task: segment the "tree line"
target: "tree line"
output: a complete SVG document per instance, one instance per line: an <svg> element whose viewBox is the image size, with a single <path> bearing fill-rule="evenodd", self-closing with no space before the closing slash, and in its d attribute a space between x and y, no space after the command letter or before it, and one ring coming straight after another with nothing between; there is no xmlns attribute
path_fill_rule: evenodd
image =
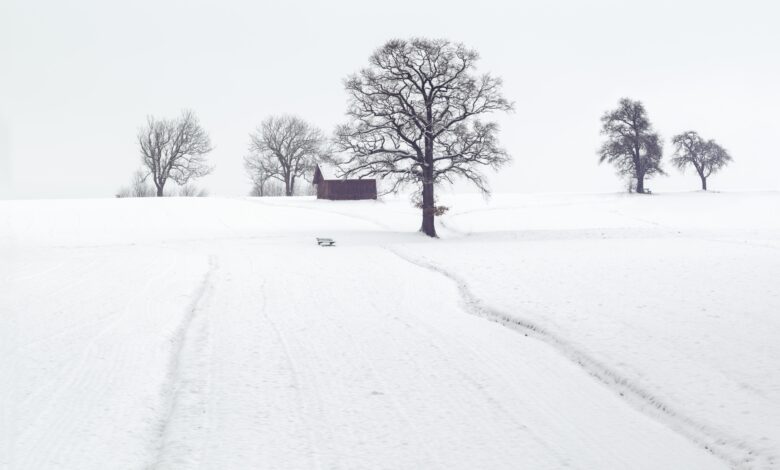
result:
<svg viewBox="0 0 780 470"><path fill-rule="evenodd" d="M502 95L502 80L487 73L477 74L478 53L462 44L440 39L390 40L370 56L368 65L344 81L348 99L345 122L337 127L330 138L317 128L297 116L273 116L266 119L249 136L249 150L244 159L244 167L253 185L252 196L294 195L300 192L300 182L311 175L316 164L328 163L336 168L338 177L379 178L390 184L389 192L412 186L422 213L421 232L436 237L434 218L446 210L436 203L435 187L464 178L487 195L489 188L483 170L488 167L498 171L510 161L510 155L498 144L498 124L482 119L496 112L511 112L515 106ZM184 111L177 119L156 119L150 116L137 135L142 164L126 194L164 196L170 179L192 196L200 193L191 182L212 172L205 156L213 149L209 136L192 111ZM650 123L641 102L623 98L617 109L604 113L601 132L607 137L598 153L599 161L613 163L620 175L634 179L636 193L646 193L645 178L662 173L663 142ZM732 160L728 153L713 140L704 140L696 132L687 131L671 139L676 149L671 163L681 169L694 166L705 190L708 177Z"/></svg>

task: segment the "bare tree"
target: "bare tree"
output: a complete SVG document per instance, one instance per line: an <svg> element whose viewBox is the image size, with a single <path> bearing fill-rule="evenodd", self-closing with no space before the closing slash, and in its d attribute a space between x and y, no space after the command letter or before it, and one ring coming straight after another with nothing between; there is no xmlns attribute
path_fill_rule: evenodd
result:
<svg viewBox="0 0 780 470"><path fill-rule="evenodd" d="M495 111L510 111L513 105L501 95L501 80L487 74L476 76L472 72L479 57L477 52L446 40L413 39L389 41L369 58L369 66L346 80L345 87L349 95L348 115L351 121L337 128L335 137L336 149L343 154L334 160L344 176L388 178L392 183L391 192L406 184L418 185L421 195L422 222L421 231L435 238L435 184L449 182L460 177L472 182L484 193L488 192L487 181L480 171L485 166L497 169L511 158L497 143L497 124L491 122L483 123L477 117Z"/></svg>
<svg viewBox="0 0 780 470"><path fill-rule="evenodd" d="M252 189L251 196L263 197L272 194L267 194L271 186L276 186L271 184L272 174L268 167L271 160L258 153L251 153L244 157L244 168L252 183Z"/></svg>
<svg viewBox="0 0 780 470"><path fill-rule="evenodd" d="M274 180L272 181L266 181L261 187L254 183L250 192L250 196L257 197L275 197L284 196L285 192L284 188L280 182Z"/></svg>
<svg viewBox="0 0 780 470"><path fill-rule="evenodd" d="M194 112L185 109L179 118L171 120L167 119L156 120L153 116L147 117L147 124L139 130L138 137L143 163L156 188L156 196L161 197L164 193L164 187L169 178L181 186L185 185L192 179L201 177L210 173L214 169L207 164L205 156L212 150L210 139L206 132L200 125Z"/></svg>
<svg viewBox="0 0 780 470"><path fill-rule="evenodd" d="M130 190L130 197L150 197L154 195L153 189L147 184L146 180L146 176L144 173L144 171L139 169L134 173L131 181Z"/></svg>
<svg viewBox="0 0 780 470"><path fill-rule="evenodd" d="M645 109L641 102L624 98L619 101L619 105L617 109L605 113L601 119L602 123L602 129L601 133L607 136L607 140L599 150L599 163L606 161L614 165L620 175L636 179L636 193L645 193L644 179L655 174L664 174L660 164L663 152L662 143L659 135L653 131L652 126L647 117Z"/></svg>
<svg viewBox="0 0 780 470"><path fill-rule="evenodd" d="M264 182L253 182L249 195L255 197L275 197L284 195L284 189L280 182L274 181L266 181Z"/></svg>
<svg viewBox="0 0 780 470"><path fill-rule="evenodd" d="M291 196L295 194L295 184L297 179L311 172L317 160L326 156L325 139L321 131L298 117L292 116L268 117L250 136L250 154L245 157L245 168L254 184L262 189L268 180L276 179L285 185L285 196Z"/></svg>
<svg viewBox="0 0 780 470"><path fill-rule="evenodd" d="M687 166L693 166L701 179L702 190L707 190L707 178L728 164L732 159L727 151L713 140L705 140L694 131L688 131L672 137L672 142L675 147L675 152L671 162L678 168L684 171Z"/></svg>
<svg viewBox="0 0 780 470"><path fill-rule="evenodd" d="M144 171L140 169L134 172L129 186L122 186L116 196L119 197L150 197L155 195L154 191L146 181L146 175Z"/></svg>

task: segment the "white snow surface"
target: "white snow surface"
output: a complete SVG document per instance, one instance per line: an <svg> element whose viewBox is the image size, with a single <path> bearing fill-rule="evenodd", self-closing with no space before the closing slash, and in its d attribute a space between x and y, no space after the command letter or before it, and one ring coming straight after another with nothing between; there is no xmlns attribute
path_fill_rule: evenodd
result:
<svg viewBox="0 0 780 470"><path fill-rule="evenodd" d="M467 194L442 198L452 210L439 221L440 239L429 239L416 232L420 216L407 200L332 202L307 198L62 200L0 202L0 469L187 469L191 468L452 469L780 469L780 193L684 193L651 195L497 195L488 201ZM334 237L336 248L317 247L315 237Z"/></svg>

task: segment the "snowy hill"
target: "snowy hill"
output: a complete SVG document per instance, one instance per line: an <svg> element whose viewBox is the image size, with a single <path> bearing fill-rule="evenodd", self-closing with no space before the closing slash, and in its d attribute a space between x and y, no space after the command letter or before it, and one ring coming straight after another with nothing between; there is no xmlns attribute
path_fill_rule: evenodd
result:
<svg viewBox="0 0 780 470"><path fill-rule="evenodd" d="M439 241L416 234L420 216L407 200L332 202L303 198L225 199L133 199L0 202L0 468L25 469L66 468L292 468L773 469L780 465L780 193L685 193L652 195L497 195L489 203L476 196L451 196L442 201L452 209L441 221ZM336 248L317 247L315 237L334 237Z"/></svg>

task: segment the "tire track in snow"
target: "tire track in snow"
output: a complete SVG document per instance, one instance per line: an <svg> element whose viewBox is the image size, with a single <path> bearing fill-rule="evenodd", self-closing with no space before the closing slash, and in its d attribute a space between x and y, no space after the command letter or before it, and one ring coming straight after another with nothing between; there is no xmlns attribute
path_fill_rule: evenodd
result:
<svg viewBox="0 0 780 470"><path fill-rule="evenodd" d="M590 375L617 393L634 408L664 424L722 460L735 469L775 469L777 462L776 456L763 453L742 439L736 438L703 423L699 423L679 411L659 397L654 395L618 372L610 368L558 335L526 319L503 312L488 305L472 293L469 285L460 277L426 260L416 259L390 247L384 248L404 260L419 267L442 275L455 283L467 312L500 324L550 345L566 357L580 366Z"/></svg>
<svg viewBox="0 0 780 470"><path fill-rule="evenodd" d="M187 368L198 367L199 355L204 355L208 340L208 326L202 317L200 305L211 289L213 276L217 269L216 257L212 254L209 258L209 267L203 279L194 292L183 319L171 340L173 344L169 362L167 376L161 392L164 397L164 412L160 420L155 446L153 450L154 459L144 468L151 469L166 467L179 468L184 463L192 463L193 458L198 458L202 449L192 449L182 444L186 440L178 438L176 426L181 421L188 425L184 433L203 432L207 430L203 424L208 418L205 402L205 395L208 390L208 377L199 377ZM197 419L199 423L191 423L192 419Z"/></svg>
<svg viewBox="0 0 780 470"><path fill-rule="evenodd" d="M455 371L472 390L477 390L489 407L497 408L506 416L534 442L541 447L547 449L558 461L559 468L563 468L567 466L566 462L560 458L552 445L543 439L521 419L519 419L493 394L480 385L480 381L476 378L463 367L458 358L451 355L451 348L443 344L442 339L456 343L467 350L474 358L478 358L482 364L484 370L491 369L495 375L502 377L505 382L509 384L509 379L497 364L489 357L455 335L449 335L435 323L419 321L416 325L420 340L427 340L431 347L437 350L451 370ZM491 431L486 424L482 423L481 428L486 434ZM418 366L418 375L424 379L422 369ZM415 334L414 330L409 334ZM500 453L500 449L495 450Z"/></svg>
<svg viewBox="0 0 780 470"><path fill-rule="evenodd" d="M75 357L75 363L67 365L51 376L35 390L21 398L16 404L17 407L25 407L30 402L41 402L42 406L38 407L35 414L27 417L23 429L19 430L18 439L26 442L30 438L28 445L33 449L22 455L20 467L27 468L38 468L46 464L38 460L40 454L46 454L45 448L65 449L72 452L74 446L59 437L75 430L74 426L83 417L70 413L58 414L55 410L62 404L61 400L73 387L84 390L83 400L87 401L96 400L105 391L93 385L95 374L89 366L90 360L93 356L100 340L113 333L117 327L129 314L125 311L121 311L96 321L94 325L102 325L98 331L88 337L84 345L78 347L79 352ZM170 270L162 270L149 278L138 291L143 292L157 280L169 275ZM46 426L47 433L36 436L33 432L38 426ZM52 422L46 417L56 417ZM15 352L8 357L13 358ZM59 455L61 451L53 452Z"/></svg>
<svg viewBox="0 0 780 470"><path fill-rule="evenodd" d="M435 468L443 469L447 468L443 463L440 455L435 446L430 445L413 417L398 397L394 394L390 394L389 399L398 419L404 422L409 429L416 435L420 446L435 464ZM368 350L357 341L354 334L348 329L348 324L342 323L345 338L349 339L351 346L358 353L354 356L362 363L373 379L379 390L391 390L390 381L375 364ZM419 364L415 355L404 352L406 348L395 336L389 335L388 339L394 343L393 350L401 352L406 356L409 367L414 367L417 372L418 381L430 382L423 373L423 368Z"/></svg>
<svg viewBox="0 0 780 470"><path fill-rule="evenodd" d="M454 335L450 334L439 325L425 321L422 318L413 326L405 322L410 329L409 334L417 337L420 342L425 341L429 346L437 351L444 364L461 378L464 384L469 384L467 388L479 394L483 402L483 413L490 408L497 409L525 433L526 437L542 448L546 449L557 461L559 468L563 468L568 465L558 456L553 446L542 438L522 420L518 418L505 407L497 397L480 385L480 381L471 374L451 352L451 348L443 344L442 337L467 349L475 358L479 358L486 369L492 369L496 374L506 380L499 368L471 346ZM430 388L435 388L436 383L425 375L425 366L420 364L413 355L407 353L408 362L415 368L418 380L426 382ZM495 431L486 422L478 422L475 426L480 428L486 436ZM391 336L391 340L396 344L395 350L404 351L403 344ZM493 447L496 454L503 457L505 454L500 447ZM451 401L449 406L454 407L462 406L457 400ZM442 401L447 400L448 396L441 396ZM512 468L511 462L508 462L506 468ZM487 445L496 446L491 441Z"/></svg>
<svg viewBox="0 0 780 470"><path fill-rule="evenodd" d="M261 314L273 331L278 342L282 347L283 355L289 369L295 396L296 408L296 422L303 423L305 429L304 431L309 446L313 451L311 455L311 468L319 469L323 468L322 463L319 458L321 453L314 435L312 431L313 427L311 421L303 395L303 386L302 381L303 373L301 368L292 351L292 349L287 337L271 317L267 308L267 302L266 285L264 281L260 286L263 302L261 308Z"/></svg>

